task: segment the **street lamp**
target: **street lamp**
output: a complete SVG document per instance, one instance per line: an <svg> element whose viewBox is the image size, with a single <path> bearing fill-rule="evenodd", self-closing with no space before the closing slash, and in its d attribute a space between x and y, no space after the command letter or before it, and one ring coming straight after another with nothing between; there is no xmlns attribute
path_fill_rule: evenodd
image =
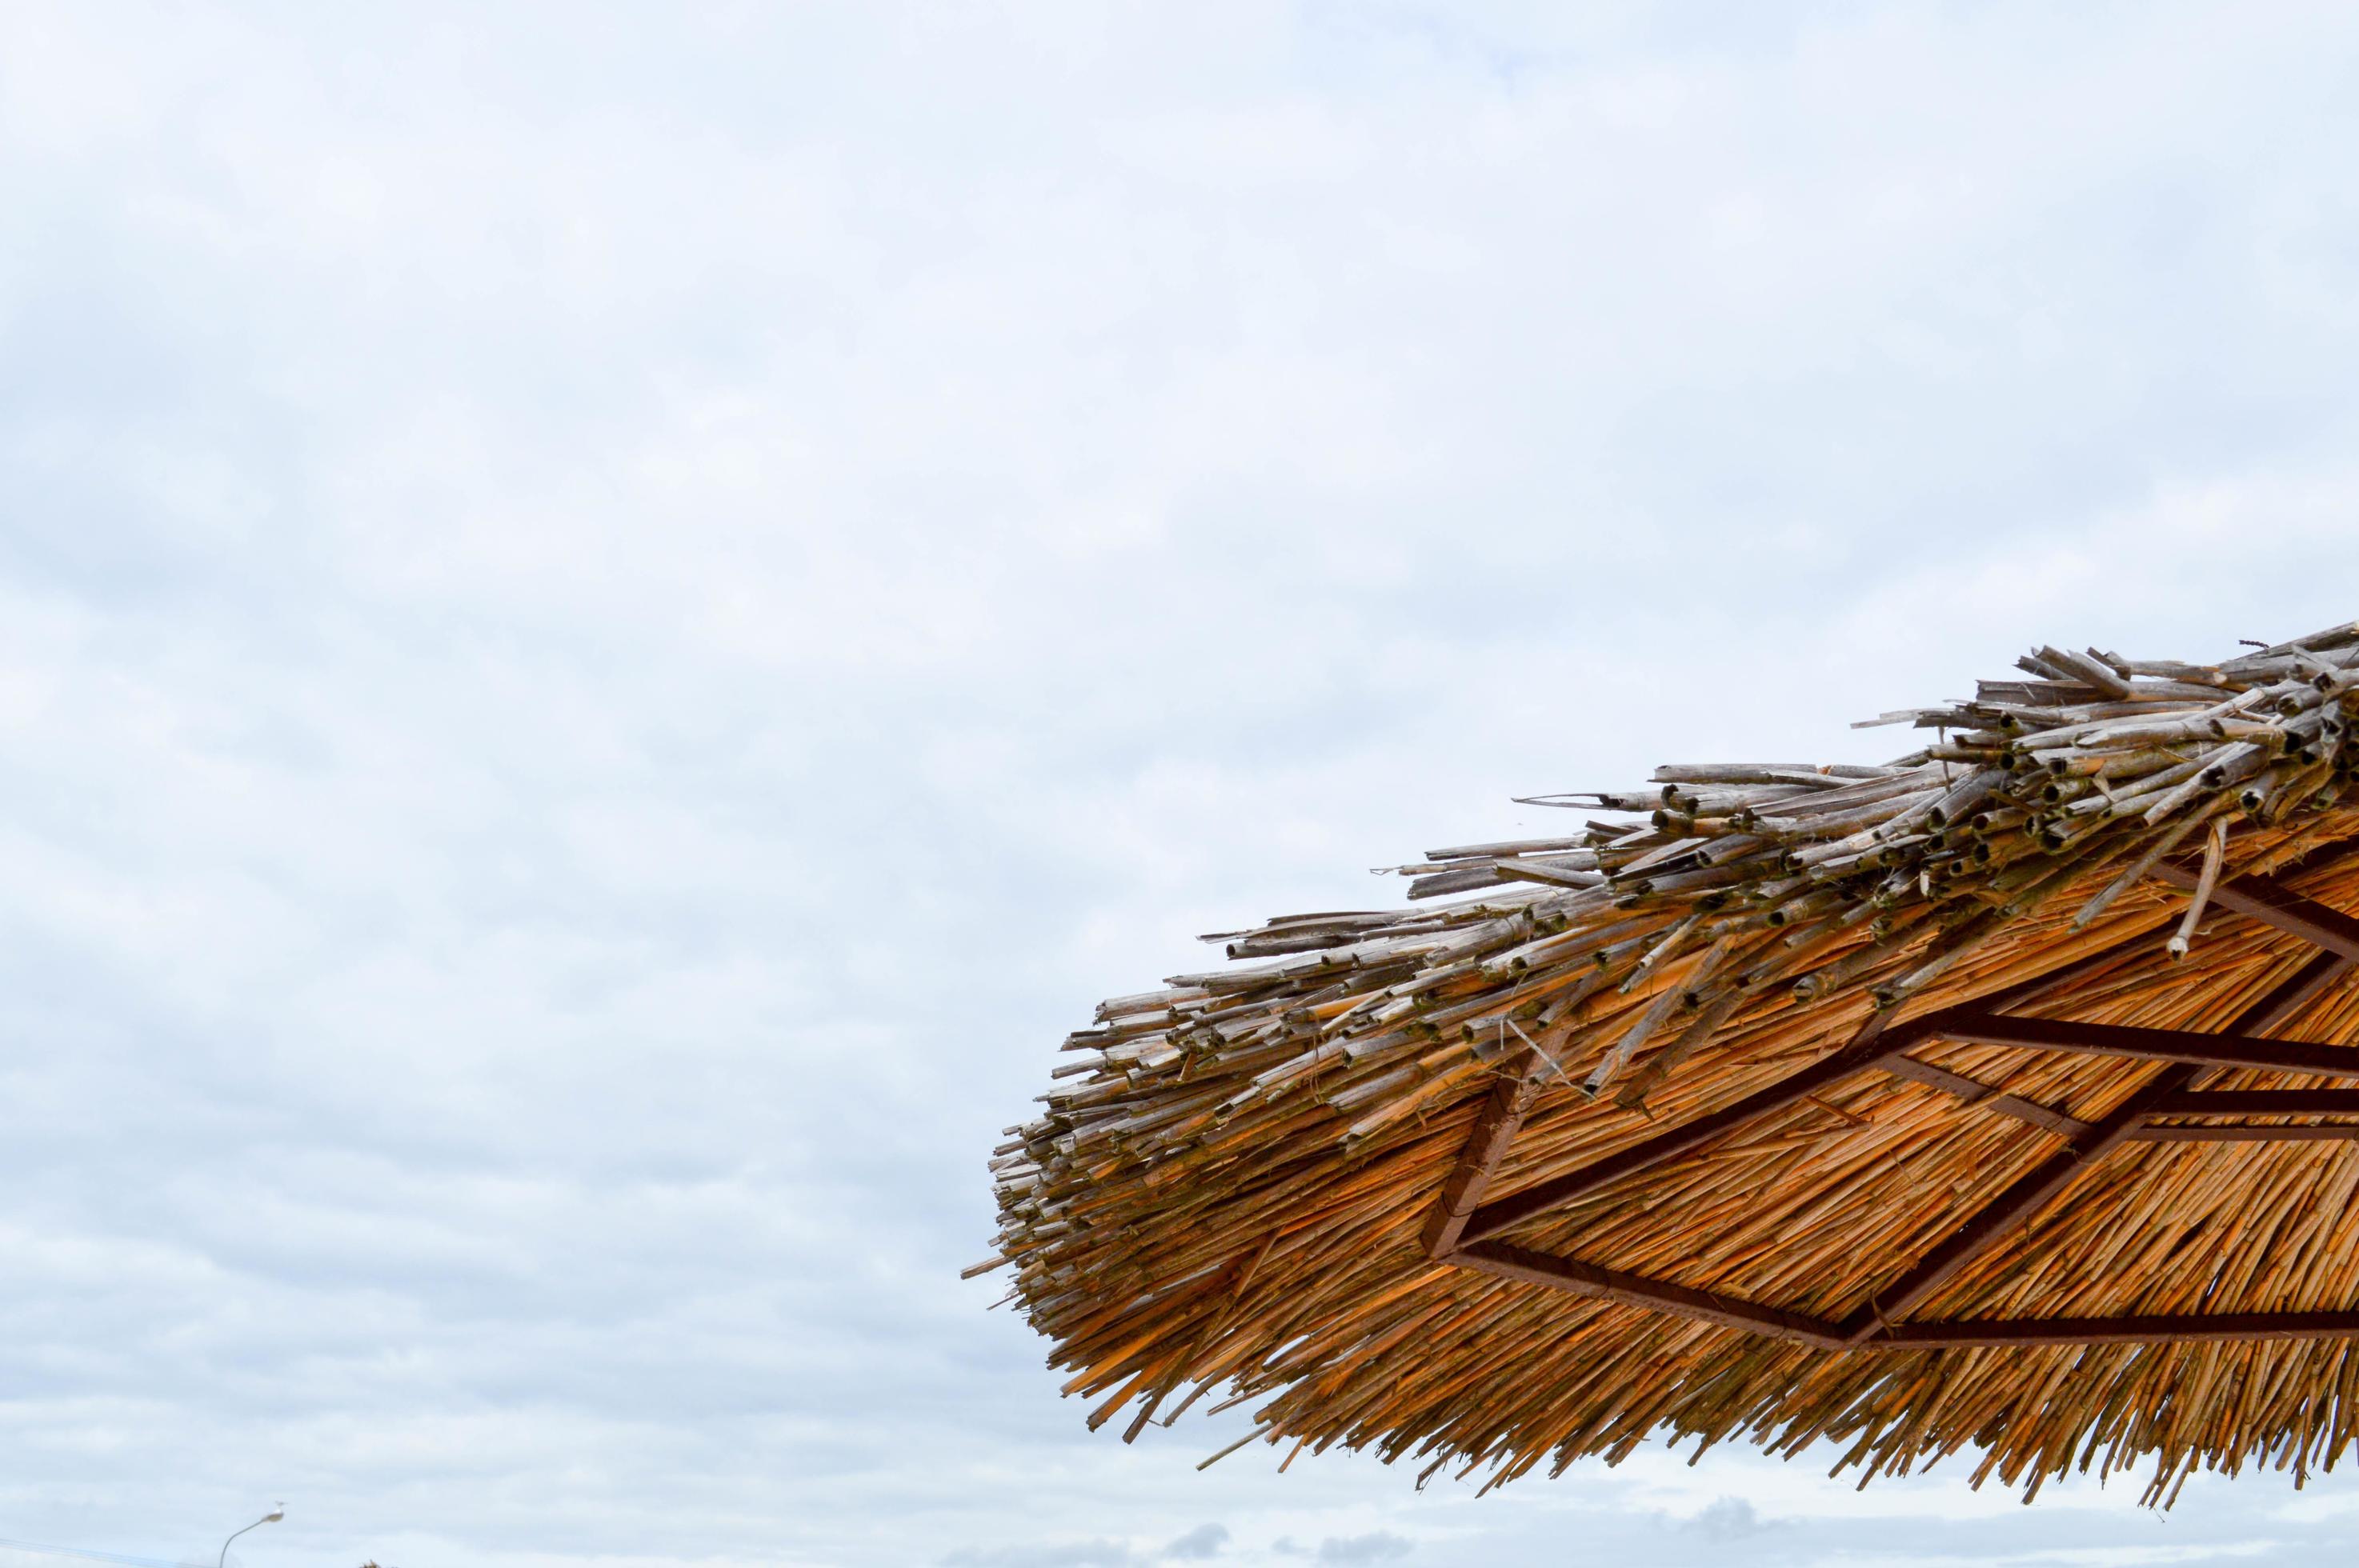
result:
<svg viewBox="0 0 2359 1568"><path fill-rule="evenodd" d="M217 1568L225 1568L226 1553L230 1543L239 1536L261 1525L280 1520L284 1519L284 1503L275 1504L272 1510L251 1524L234 1532L225 1540L217 1562Z"/></svg>

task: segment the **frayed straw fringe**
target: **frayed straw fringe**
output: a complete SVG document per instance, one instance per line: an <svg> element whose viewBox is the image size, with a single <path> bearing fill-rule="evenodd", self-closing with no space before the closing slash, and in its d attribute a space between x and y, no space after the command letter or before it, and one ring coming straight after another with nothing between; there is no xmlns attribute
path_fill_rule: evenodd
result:
<svg viewBox="0 0 2359 1568"><path fill-rule="evenodd" d="M998 1253L1023 1311L1103 1422L1138 1400L1129 1436L1181 1388L1166 1425L1215 1386L1258 1408L1256 1437L1317 1452L1336 1444L1501 1479L1598 1454L1615 1461L1657 1432L1708 1444L1738 1436L1786 1455L1823 1438L1866 1479L1977 1448L1974 1474L2035 1493L2049 1475L2152 1465L2148 1499L2167 1503L2194 1468L2272 1464L2299 1478L2340 1455L2359 1421L2359 1343L2337 1340L1829 1352L1437 1265L1418 1235L1504 1070L1543 1063L1495 1190L1510 1194L1728 1103L1822 1055L1878 1011L1897 1017L1972 999L2147 932L2152 938L2047 1007L2089 1022L2215 1030L2310 956L2299 944L2146 879L2180 844L2204 844L2203 890L2359 834L2347 726L2359 670L2359 628L2348 625L2212 665L2040 649L1971 701L1883 716L1934 732L1933 742L1882 768L1760 764L1663 767L1647 788L1538 798L1606 814L1556 838L1439 849L1413 867L1405 911L1294 916L1214 938L1240 964L1103 1004L1045 1107L995 1152ZM1801 1312L1841 1317L2058 1146L2055 1138L1942 1091L1964 1078L2086 1122L2134 1094L2152 1065L1952 1045L1921 1076L1867 1076L1520 1227L1518 1244ZM2093 1166L2019 1238L1959 1272L1923 1310L1947 1317L2278 1311L2359 1306L2359 1149L2314 1143L2133 1145ZM2359 1000L2338 988L2282 1033L2320 1042L2349 1039ZM2299 881L2321 903L2359 905L2359 860ZM2286 1087L2287 1075L2241 1072L2211 1087Z"/></svg>

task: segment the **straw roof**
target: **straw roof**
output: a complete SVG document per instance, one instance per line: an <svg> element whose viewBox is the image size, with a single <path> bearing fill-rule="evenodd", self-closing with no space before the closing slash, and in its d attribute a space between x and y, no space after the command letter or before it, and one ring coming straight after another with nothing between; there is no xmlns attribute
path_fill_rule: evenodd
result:
<svg viewBox="0 0 2359 1568"><path fill-rule="evenodd" d="M2167 1502L2191 1469L2268 1462L2300 1476L2333 1462L2359 1422L2359 798L2346 727L2359 708L2359 624L2202 665L2042 648L1969 700L1885 716L1930 742L1885 766L1666 766L1647 787L1546 799L1574 809L1557 838L1438 849L1410 867L1407 909L1289 916L1216 938L1237 963L1101 1004L1037 1118L996 1151L999 1267L1099 1425L1125 1415L1126 1437L1223 1388L1287 1454L1339 1444L1503 1479L1595 1454L1616 1460L1655 1433L1791 1452L1824 1438L1866 1479L1978 1448L1973 1473L2034 1492L2047 1475L2152 1465L2148 1499Z"/></svg>

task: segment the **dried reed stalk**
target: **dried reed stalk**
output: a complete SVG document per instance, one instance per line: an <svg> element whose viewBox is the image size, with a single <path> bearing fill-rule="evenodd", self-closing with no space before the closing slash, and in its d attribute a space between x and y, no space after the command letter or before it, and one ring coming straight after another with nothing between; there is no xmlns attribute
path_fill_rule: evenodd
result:
<svg viewBox="0 0 2359 1568"><path fill-rule="evenodd" d="M1179 1389L1167 1424L1216 1385L1259 1407L1257 1437L1318 1451L1337 1444L1504 1478L1596 1454L1616 1460L1651 1434L1753 1441L1783 1454L1826 1438L1869 1477L1977 1449L1976 1471L2033 1493L2050 1474L2150 1462L2159 1502L2195 1467L2270 1463L2302 1476L2339 1456L2359 1416L2359 1349L2345 1340L1828 1352L1435 1264L1418 1235L1502 1071L1538 1060L1528 1114L1493 1189L1504 1196L1730 1102L1821 1055L1878 1011L1898 1017L1980 997L2138 935L2139 946L2037 1006L2087 1022L2216 1029L2308 957L2299 944L2143 880L2168 851L2209 829L2204 888L2359 835L2348 732L2359 676L2359 626L2345 625L2212 665L2040 649L1971 700L1884 716L1935 733L1931 743L1881 768L1779 763L1665 766L1647 787L1539 799L1600 814L1558 837L1439 849L1411 867L1407 910L1293 916L1213 937L1238 964L1107 1001L1066 1046L1083 1054L995 1153L999 1259L1015 1271L1015 1299L1103 1420L1138 1400L1130 1435ZM1989 1108L2006 1101L2093 1122L2138 1091L2153 1065L1950 1045L1920 1076L1869 1076L1519 1227L1517 1244L1838 1319L2058 1145L2054 1135ZM1921 1311L1943 1317L2300 1310L2359 1305L2359 1156L2349 1143L2136 1143L2099 1161L2018 1239L1961 1270ZM2342 989L2316 1000L2286 1033L2341 1042L2359 1021L2359 998ZM2297 880L2321 902L2359 907L2359 860ZM2206 1087L2291 1087L2288 1075L2236 1071ZM1970 1078L1995 1092L1975 1105L1943 1088ZM2163 937L2180 915L2189 957L2175 963Z"/></svg>

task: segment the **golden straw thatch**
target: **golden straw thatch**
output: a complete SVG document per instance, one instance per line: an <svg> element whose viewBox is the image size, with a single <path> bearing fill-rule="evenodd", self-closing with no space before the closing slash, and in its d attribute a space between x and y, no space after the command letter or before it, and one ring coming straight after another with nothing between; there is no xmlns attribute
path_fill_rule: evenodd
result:
<svg viewBox="0 0 2359 1568"><path fill-rule="evenodd" d="M2359 1428L2359 986L2345 984L2359 942L2359 748L2344 745L2359 688L2359 626L2348 625L2211 665L2041 649L1971 700L1897 714L1930 742L1886 766L1674 765L1646 787L1549 800L1595 814L1552 838L1436 850L1412 867L1406 910L1290 916L1216 939L1237 964L1103 1003L1036 1119L996 1151L1000 1258L1056 1366L1129 1436L1222 1388L1287 1454L1340 1444L1506 1478L1595 1454L1616 1459L1656 1433L1792 1452L1822 1438L1869 1477L1977 1445L1976 1471L2034 1492L2049 1474L2155 1463L2148 1498L2166 1502L2195 1466L2322 1468Z"/></svg>

